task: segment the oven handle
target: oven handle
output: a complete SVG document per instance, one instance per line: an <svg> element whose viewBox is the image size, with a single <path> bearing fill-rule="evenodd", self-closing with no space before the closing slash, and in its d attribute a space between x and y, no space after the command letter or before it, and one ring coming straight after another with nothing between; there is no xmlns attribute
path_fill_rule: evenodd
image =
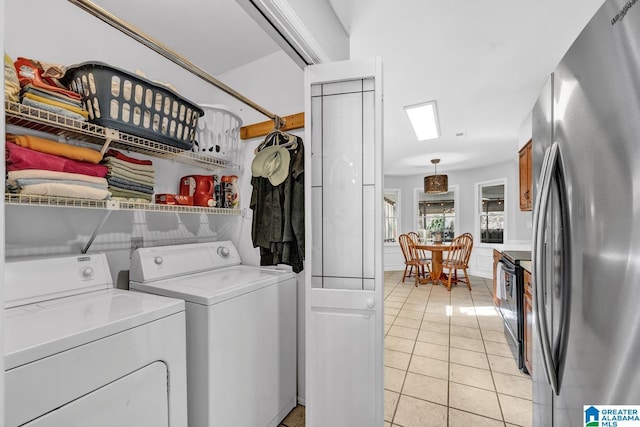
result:
<svg viewBox="0 0 640 427"><path fill-rule="evenodd" d="M503 271L504 271L509 274L513 275L517 274L516 273L515 267L511 267L511 264L504 261L505 260L500 259L499 262L500 263L503 265Z"/></svg>
<svg viewBox="0 0 640 427"><path fill-rule="evenodd" d="M534 209L533 234L533 252L532 275L535 286L534 312L546 375L549 383L554 393L558 395L558 382L557 371L554 365L549 334L548 322L542 301L544 300L544 290L547 286L544 282L545 277L542 266L544 249L544 236L548 206L553 175L557 164L559 145L556 140L545 152L541 173L540 190L537 195Z"/></svg>

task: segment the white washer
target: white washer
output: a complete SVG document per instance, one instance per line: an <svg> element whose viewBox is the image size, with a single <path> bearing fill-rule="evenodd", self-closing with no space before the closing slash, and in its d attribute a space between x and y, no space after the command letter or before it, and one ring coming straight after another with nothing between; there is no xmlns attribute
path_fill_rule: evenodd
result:
<svg viewBox="0 0 640 427"><path fill-rule="evenodd" d="M281 269L240 265L241 260L235 247L230 241L148 248L142 248L133 253L129 288L151 293L184 299L186 303L187 323L187 358L189 427L276 427L296 404L296 279L290 268L285 266Z"/></svg>
<svg viewBox="0 0 640 427"><path fill-rule="evenodd" d="M43 259L8 260L6 264L5 289L6 298L5 319L5 421L7 427L20 426L110 427L115 426L187 427L185 324L184 301L114 289L104 253Z"/></svg>

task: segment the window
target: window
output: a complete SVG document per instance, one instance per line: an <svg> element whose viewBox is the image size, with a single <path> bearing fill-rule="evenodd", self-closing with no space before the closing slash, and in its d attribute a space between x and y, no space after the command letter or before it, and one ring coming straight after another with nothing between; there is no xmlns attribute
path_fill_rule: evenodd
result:
<svg viewBox="0 0 640 427"><path fill-rule="evenodd" d="M399 210L400 194L400 190L384 190L384 213L385 217L384 219L385 235L384 242L389 243L396 242L398 235Z"/></svg>
<svg viewBox="0 0 640 427"><path fill-rule="evenodd" d="M418 233L422 239L428 241L435 240L436 233L441 233L442 240L449 243L455 236L456 223L455 200L455 189L448 192L449 193L434 195L426 194L421 191L418 192Z"/></svg>
<svg viewBox="0 0 640 427"><path fill-rule="evenodd" d="M504 182L499 183L493 182L494 183L478 184L479 215L480 243L499 244L504 243L505 215L505 186Z"/></svg>

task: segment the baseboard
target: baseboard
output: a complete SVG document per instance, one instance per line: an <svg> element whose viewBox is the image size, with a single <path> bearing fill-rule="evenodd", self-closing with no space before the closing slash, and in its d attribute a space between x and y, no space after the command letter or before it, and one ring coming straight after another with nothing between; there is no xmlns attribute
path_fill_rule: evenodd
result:
<svg viewBox="0 0 640 427"><path fill-rule="evenodd" d="M469 269L469 274L473 276L485 278L489 279L493 279L493 272L491 271L481 270L477 270Z"/></svg>

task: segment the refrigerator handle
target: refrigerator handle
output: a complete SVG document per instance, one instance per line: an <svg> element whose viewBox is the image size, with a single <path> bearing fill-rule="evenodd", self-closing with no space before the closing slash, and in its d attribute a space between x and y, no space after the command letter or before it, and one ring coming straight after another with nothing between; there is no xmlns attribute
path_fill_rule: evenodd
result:
<svg viewBox="0 0 640 427"><path fill-rule="evenodd" d="M534 312L546 375L554 393L558 395L558 378L553 359L546 312L542 303L546 286L544 282L545 276L543 272L544 236L546 225L546 220L552 180L557 163L559 145L556 140L545 152L541 172L539 189L535 202L533 228L533 256L532 273L535 286Z"/></svg>

